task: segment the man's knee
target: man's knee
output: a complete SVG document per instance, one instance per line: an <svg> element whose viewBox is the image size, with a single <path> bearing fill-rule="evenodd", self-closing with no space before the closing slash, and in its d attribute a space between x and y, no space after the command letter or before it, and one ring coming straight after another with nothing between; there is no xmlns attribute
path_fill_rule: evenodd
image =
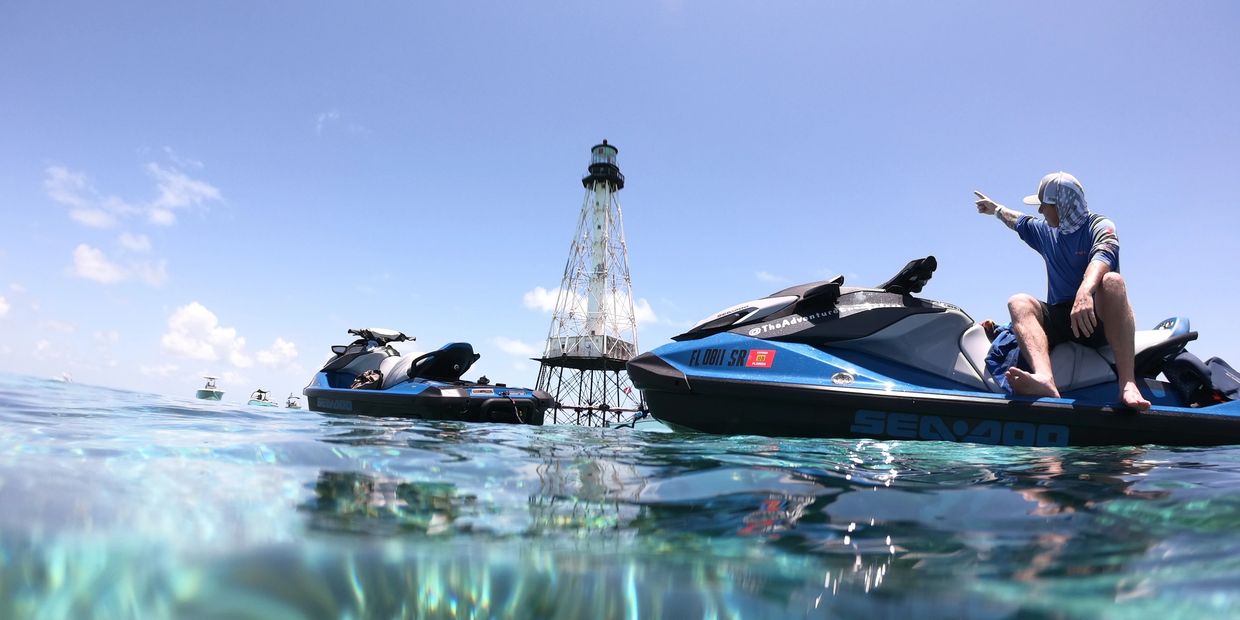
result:
<svg viewBox="0 0 1240 620"><path fill-rule="evenodd" d="M1120 274L1108 271L1103 277L1095 297L1095 302L1098 308L1099 313L1108 316L1115 312L1124 313L1129 306L1125 281Z"/></svg>
<svg viewBox="0 0 1240 620"><path fill-rule="evenodd" d="M1013 320L1018 320L1023 317L1031 316L1040 318L1040 304L1036 298L1028 294L1022 293L1011 296L1008 301L1008 306L1009 312Z"/></svg>
<svg viewBox="0 0 1240 620"><path fill-rule="evenodd" d="M1126 296L1126 284L1121 274L1114 272L1107 272L1103 277L1099 288L1106 294L1114 296L1117 295Z"/></svg>

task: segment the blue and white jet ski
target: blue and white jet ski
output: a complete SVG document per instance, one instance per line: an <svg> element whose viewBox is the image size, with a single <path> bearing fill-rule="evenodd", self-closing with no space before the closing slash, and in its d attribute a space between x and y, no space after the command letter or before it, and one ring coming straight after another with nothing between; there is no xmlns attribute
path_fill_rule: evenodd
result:
<svg viewBox="0 0 1240 620"><path fill-rule="evenodd" d="M1161 371L1197 337L1186 318L1167 319L1152 330L1136 332L1136 372L1142 393L1153 405L1141 414L1115 404L1118 392L1111 348L1093 349L1073 343L1059 344L1052 352L1052 365L1062 398L1038 398L1007 394L987 371L985 361L991 346L984 327L954 305L916 297L938 266L933 256L910 262L898 275L877 288L845 288L843 277L788 288L763 299L738 304L708 317L670 343L628 361L631 382L642 390L652 416L676 429L713 433L805 437L934 440L1020 446L1161 445L1240 445L1240 401L1190 400L1180 385L1157 379Z"/></svg>
<svg viewBox="0 0 1240 620"><path fill-rule="evenodd" d="M370 328L349 330L357 339L350 344L332 346L333 356L303 391L311 411L383 417L408 417L432 420L452 420L472 422L494 422L542 425L545 411L555 401L547 392L492 383L483 378L473 382L460 379L479 358L469 343L450 343L435 351L416 356L402 355L391 344L415 339L393 330Z"/></svg>

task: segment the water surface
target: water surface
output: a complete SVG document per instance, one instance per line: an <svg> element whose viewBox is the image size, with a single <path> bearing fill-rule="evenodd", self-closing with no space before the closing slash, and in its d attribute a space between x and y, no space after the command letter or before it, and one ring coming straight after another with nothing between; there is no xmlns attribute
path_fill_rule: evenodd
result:
<svg viewBox="0 0 1240 620"><path fill-rule="evenodd" d="M0 618L246 618L535 617L544 618L703 617L1202 618L1240 615L1240 448L1012 448L928 442L776 439L557 426L525 427L360 418L157 396L0 374Z"/></svg>

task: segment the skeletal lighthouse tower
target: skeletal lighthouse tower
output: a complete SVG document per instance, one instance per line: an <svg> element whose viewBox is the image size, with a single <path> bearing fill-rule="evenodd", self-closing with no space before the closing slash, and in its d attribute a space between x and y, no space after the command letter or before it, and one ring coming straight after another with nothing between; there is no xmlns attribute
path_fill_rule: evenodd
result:
<svg viewBox="0 0 1240 620"><path fill-rule="evenodd" d="M585 197L563 275L543 357L535 359L541 363L536 387L550 393L559 404L553 415L554 422L599 426L617 422L628 412L640 409L640 395L628 378L624 365L637 351L637 330L621 210L616 195L624 186L625 179L616 162L617 148L605 140L592 148L588 175L583 178Z"/></svg>

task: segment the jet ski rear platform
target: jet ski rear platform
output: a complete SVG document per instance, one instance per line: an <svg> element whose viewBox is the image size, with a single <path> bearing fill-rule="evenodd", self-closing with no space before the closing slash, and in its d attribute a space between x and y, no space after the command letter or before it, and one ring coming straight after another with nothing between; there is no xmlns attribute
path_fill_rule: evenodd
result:
<svg viewBox="0 0 1240 620"><path fill-rule="evenodd" d="M629 360L628 371L634 385L641 388L652 415L673 428L711 433L801 437L931 440L1022 446L1151 445L1240 445L1240 400L1191 407L1170 383L1156 379L1164 364L1197 337L1184 318L1167 319L1154 330L1138 332L1136 363L1139 387L1154 406L1142 414L1114 405L1118 391L1109 347L1097 350L1066 342L1051 353L1062 399L1007 395L988 374L984 362L991 343L983 328L956 306L915 297L937 266L932 256L912 262L892 280L876 288L844 288L842 278L798 286L715 313L667 345Z"/></svg>

